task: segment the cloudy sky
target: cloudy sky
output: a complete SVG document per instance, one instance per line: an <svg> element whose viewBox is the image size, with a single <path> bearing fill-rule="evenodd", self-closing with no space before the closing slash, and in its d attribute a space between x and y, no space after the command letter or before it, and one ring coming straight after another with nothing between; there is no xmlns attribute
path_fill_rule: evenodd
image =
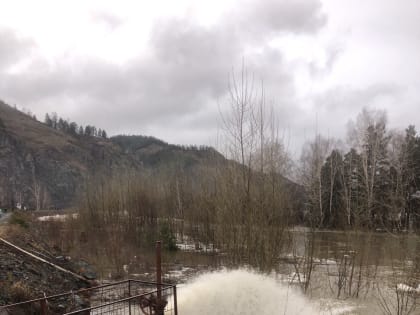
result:
<svg viewBox="0 0 420 315"><path fill-rule="evenodd" d="M229 72L240 70L243 61L256 79L264 81L267 98L278 114L281 128L290 134L291 149L295 155L303 142L309 139L316 129L328 136L345 137L346 123L364 107L387 110L391 127L404 128L411 123L420 127L420 5L419 0L192 0L116 1L0 0L0 99L31 111L41 118L48 112L56 112L61 116L83 124L90 123L107 130L109 134L142 134L153 135L172 143L195 144L215 144L220 122L219 113L224 110L228 88Z"/></svg>

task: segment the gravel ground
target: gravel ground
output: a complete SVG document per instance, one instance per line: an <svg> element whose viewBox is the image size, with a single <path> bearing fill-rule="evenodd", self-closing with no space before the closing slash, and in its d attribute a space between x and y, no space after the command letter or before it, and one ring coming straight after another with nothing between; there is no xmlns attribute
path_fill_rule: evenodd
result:
<svg viewBox="0 0 420 315"><path fill-rule="evenodd" d="M61 293L79 289L90 285L89 281L83 281L65 272L59 270L47 264L37 260L1 242L0 243L0 305L4 305L30 299ZM37 256L71 271L81 274L87 273L92 278L94 278L94 273L91 266L84 262L75 262L61 253L37 239L22 228L7 226L2 226L2 237Z"/></svg>

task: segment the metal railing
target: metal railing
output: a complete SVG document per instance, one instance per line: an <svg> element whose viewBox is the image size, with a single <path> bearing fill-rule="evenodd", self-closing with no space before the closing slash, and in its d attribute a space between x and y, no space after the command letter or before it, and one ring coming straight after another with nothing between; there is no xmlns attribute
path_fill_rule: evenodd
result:
<svg viewBox="0 0 420 315"><path fill-rule="evenodd" d="M84 315L88 314L103 315L101 314L114 315L178 315L177 308L177 293L175 285L160 283L142 281L130 279L123 281L117 282L94 287L36 299L4 306L0 306L0 315L26 314L31 315L75 314Z"/></svg>

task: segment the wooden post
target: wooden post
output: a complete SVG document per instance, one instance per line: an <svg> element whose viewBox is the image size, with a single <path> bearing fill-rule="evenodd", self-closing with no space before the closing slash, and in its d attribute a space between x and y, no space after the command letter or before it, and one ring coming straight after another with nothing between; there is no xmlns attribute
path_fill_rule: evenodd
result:
<svg viewBox="0 0 420 315"><path fill-rule="evenodd" d="M156 244L156 273L157 293L157 305L156 314L159 315L163 315L164 311L162 307L163 303L162 302L162 280L161 249L161 241L157 241Z"/></svg>

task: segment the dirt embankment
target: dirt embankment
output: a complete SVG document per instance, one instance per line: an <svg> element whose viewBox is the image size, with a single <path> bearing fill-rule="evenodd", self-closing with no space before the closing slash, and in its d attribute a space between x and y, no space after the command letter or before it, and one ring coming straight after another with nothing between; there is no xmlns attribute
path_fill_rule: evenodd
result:
<svg viewBox="0 0 420 315"><path fill-rule="evenodd" d="M11 246L0 240L0 305L4 305L41 297L74 290L90 286L91 282L86 279L93 280L96 276L90 265L82 261L72 261L71 257L66 257L56 249L52 248L27 229L17 225L0 226L0 237L22 249L27 253ZM81 277L63 270L54 266L55 265L80 275ZM29 253L40 258L38 259L28 254Z"/></svg>

